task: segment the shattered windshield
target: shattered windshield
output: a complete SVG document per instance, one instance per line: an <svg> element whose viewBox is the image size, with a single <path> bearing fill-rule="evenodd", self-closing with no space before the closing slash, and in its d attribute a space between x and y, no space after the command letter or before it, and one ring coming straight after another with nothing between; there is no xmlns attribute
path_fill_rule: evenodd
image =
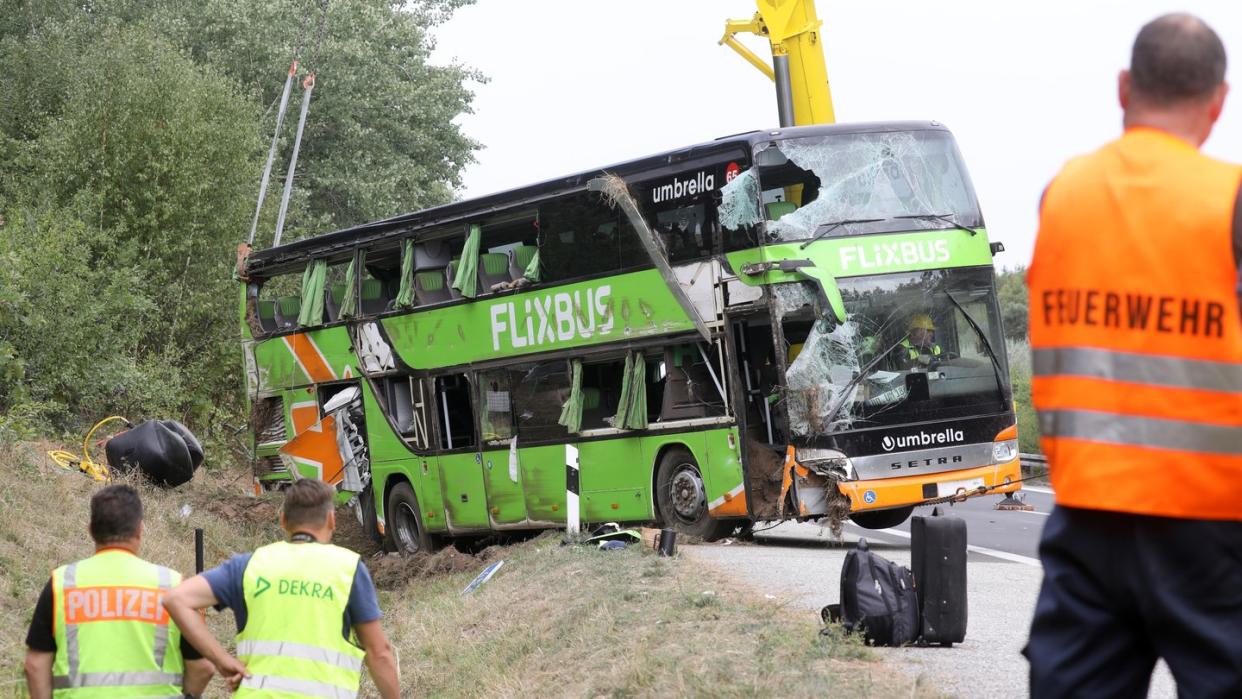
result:
<svg viewBox="0 0 1242 699"><path fill-rule="evenodd" d="M1009 389L991 268L959 268L840 279L839 283L847 313L847 322L834 324L824 313L814 285L804 282L776 286L776 312L780 319L788 366L786 373L786 401L790 428L795 436L808 437L861 428L985 414L1006 410Z"/></svg>
<svg viewBox="0 0 1242 699"><path fill-rule="evenodd" d="M831 234L837 236L888 231L947 228L956 225L976 227L983 225L974 193L952 136L946 130L903 131L835 134L827 136L784 140L761 146L756 156L757 177L770 240L790 241L811 238L828 226L845 221L860 223L836 227Z"/></svg>

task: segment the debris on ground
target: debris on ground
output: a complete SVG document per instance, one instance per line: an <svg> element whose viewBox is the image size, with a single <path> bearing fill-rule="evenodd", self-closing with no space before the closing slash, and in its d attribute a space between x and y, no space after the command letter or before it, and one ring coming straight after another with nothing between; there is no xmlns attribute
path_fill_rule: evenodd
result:
<svg viewBox="0 0 1242 699"><path fill-rule="evenodd" d="M500 547L494 546L486 548L475 555L460 552L455 548L449 546L433 554L420 554L413 556L405 556L393 553L368 558L366 562L376 586L381 589L394 589L402 587L411 581L442 575L474 571L482 564L490 563L500 552Z"/></svg>
<svg viewBox="0 0 1242 699"><path fill-rule="evenodd" d="M1020 491L1009 494L995 505L995 510L1028 511L1034 511L1034 506L1025 502L1025 494Z"/></svg>
<svg viewBox="0 0 1242 699"><path fill-rule="evenodd" d="M491 579L504 563L503 559L489 565L464 588L460 594L465 595L470 593Z"/></svg>
<svg viewBox="0 0 1242 699"><path fill-rule="evenodd" d="M219 495L209 498L201 505L204 509L226 521L254 525L273 525L279 522L279 506L275 501L269 498L258 498L251 496L226 496Z"/></svg>

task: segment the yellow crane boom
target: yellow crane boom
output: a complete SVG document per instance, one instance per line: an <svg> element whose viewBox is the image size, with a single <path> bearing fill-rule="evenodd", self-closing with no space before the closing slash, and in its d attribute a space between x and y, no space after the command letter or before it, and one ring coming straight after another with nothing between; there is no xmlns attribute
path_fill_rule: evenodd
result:
<svg viewBox="0 0 1242 699"><path fill-rule="evenodd" d="M775 82L780 126L787 126L835 123L835 117L820 34L821 21L817 17L813 0L755 0L759 10L750 20L727 20L724 35L719 43L727 45ZM748 33L763 37L770 42L772 57L771 65L738 41L737 34Z"/></svg>

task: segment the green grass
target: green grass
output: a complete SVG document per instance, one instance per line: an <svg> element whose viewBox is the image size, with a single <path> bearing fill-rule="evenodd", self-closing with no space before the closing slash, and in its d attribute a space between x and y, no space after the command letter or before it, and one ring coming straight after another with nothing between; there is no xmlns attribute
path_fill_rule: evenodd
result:
<svg viewBox="0 0 1242 699"><path fill-rule="evenodd" d="M912 680L882 665L856 638L821 634L814 614L790 611L730 583L719 574L685 558L664 559L636 546L620 551L600 551L590 546L561 546L558 534L550 533L518 545L489 549L478 559L447 550L432 561L366 556L377 576L386 629L401 658L403 696L464 697L605 697L911 696ZM0 446L0 512L0 614L14 622L0 627L0 697L21 696L25 631L34 603L52 568L93 552L86 530L89 497L98 485L76 474L60 472L41 455L46 445ZM220 470L201 473L193 482L175 491L143 490L147 514L143 556L187 573L193 570L193 527L206 528L208 566L276 539L275 503L247 498L248 474ZM493 580L466 597L459 592L491 559L506 561ZM212 614L208 619L217 636L231 643L234 632L231 614ZM206 695L225 698L224 686L216 680ZM342 541L359 542L356 531L342 531ZM376 696L368 678L364 678L362 696ZM344 525L353 515L341 511L338 520Z"/></svg>

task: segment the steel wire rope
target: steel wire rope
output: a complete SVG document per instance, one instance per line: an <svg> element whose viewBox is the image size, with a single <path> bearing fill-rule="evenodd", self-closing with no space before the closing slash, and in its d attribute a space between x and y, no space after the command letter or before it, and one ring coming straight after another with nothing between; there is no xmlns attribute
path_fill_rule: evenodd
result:
<svg viewBox="0 0 1242 699"><path fill-rule="evenodd" d="M247 240L247 245L252 245L255 237L260 216L270 180L271 170L279 143L279 139L286 113L293 79L297 72L298 62L303 48L314 0L307 0L303 5L302 19L283 89L279 101L279 108L267 159L265 164L255 211Z"/></svg>
<svg viewBox="0 0 1242 699"><path fill-rule="evenodd" d="M308 73L302 84L304 91L302 105L289 166L286 176L273 241L273 247L279 246L282 235L290 197L312 92L315 86L316 72L318 68L318 56L329 6L329 0L322 0L320 15L316 31L315 42L307 63Z"/></svg>

